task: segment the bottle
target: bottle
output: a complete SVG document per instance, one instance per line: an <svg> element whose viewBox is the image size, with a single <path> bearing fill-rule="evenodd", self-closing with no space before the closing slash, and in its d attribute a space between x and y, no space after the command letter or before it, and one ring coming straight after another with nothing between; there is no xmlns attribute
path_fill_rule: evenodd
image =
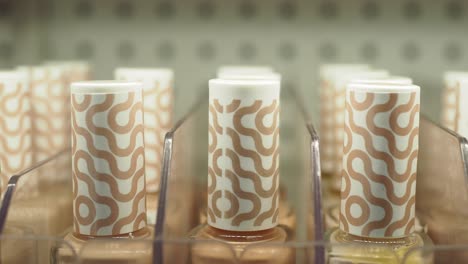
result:
<svg viewBox="0 0 468 264"><path fill-rule="evenodd" d="M136 82L103 81L73 82L71 90L72 156L73 191L73 231L65 236L65 240L81 255L81 263L149 263L152 258L152 243L133 244L134 240L151 239L153 231L146 223L146 207L144 139L142 92L141 84ZM71 249L63 247L56 250L55 262L60 263L69 263L73 254ZM81 250L89 243L94 244L86 253ZM98 244L97 238L106 240Z"/></svg>
<svg viewBox="0 0 468 264"><path fill-rule="evenodd" d="M164 141L165 134L172 128L173 122L173 86L174 74L171 69L161 68L117 68L114 73L116 80L127 81L137 81L142 83L144 96L143 100L145 135L145 155L146 159L145 166L147 197L147 218L148 224L154 226L156 222L157 210L159 199L160 184Z"/></svg>
<svg viewBox="0 0 468 264"><path fill-rule="evenodd" d="M352 83L375 84L395 84L408 85L412 84L412 79L407 77L401 76L385 76L387 77L371 78L358 78L351 81ZM325 214L325 224L326 230L329 230L338 227L339 223L339 217L340 207L339 203L334 203L326 207Z"/></svg>
<svg viewBox="0 0 468 264"><path fill-rule="evenodd" d="M346 133L344 138L340 217L340 227L329 233L328 238L331 246L328 252L329 263L400 263L409 251L431 243L429 238L423 233L415 233L415 199L417 164L419 123L420 90L418 86L406 84L378 84L352 83L347 87L346 96L345 127ZM433 259L417 254L412 254L407 263L431 263Z"/></svg>
<svg viewBox="0 0 468 264"><path fill-rule="evenodd" d="M280 208L278 217L280 224L286 226L292 230L295 230L296 226L296 216L294 208L290 204L287 199L287 187L280 184L279 189L280 194L279 195L280 200L279 203L279 208ZM234 72L234 73L228 72L230 71L218 73L218 78L222 79L231 80L277 80L281 81L281 74L274 72L256 73L255 71L247 72L248 68L244 68L246 72L238 73ZM203 209L199 211L199 223L206 223L206 201L202 205ZM207 195L208 194L204 193L201 198L206 200ZM284 148L284 143L283 146L283 153L285 153ZM284 123L282 123L283 127L284 129Z"/></svg>
<svg viewBox="0 0 468 264"><path fill-rule="evenodd" d="M208 190L207 223L195 228L189 236L195 242L191 249L192 263L224 263L234 261L241 263L290 263L294 260L293 251L285 247L263 248L262 245L269 242L284 243L291 238L291 230L278 224L279 204L279 101L280 85L278 80L232 80L214 79L209 82L209 105ZM235 252L233 256L226 253L223 249L226 244ZM199 240L210 240L219 244L206 244Z"/></svg>

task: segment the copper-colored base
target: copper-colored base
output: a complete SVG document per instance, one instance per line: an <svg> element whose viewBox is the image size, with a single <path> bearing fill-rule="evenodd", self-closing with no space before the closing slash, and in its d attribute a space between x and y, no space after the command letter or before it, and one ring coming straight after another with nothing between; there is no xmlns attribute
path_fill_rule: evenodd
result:
<svg viewBox="0 0 468 264"><path fill-rule="evenodd" d="M192 231L191 237L194 241L191 252L192 263L196 264L223 263L243 263L247 264L254 263L293 263L295 258L293 249L289 248L282 244L289 240L287 227L279 226L269 230L250 232L239 232L227 231L214 228L207 225L203 225Z"/></svg>

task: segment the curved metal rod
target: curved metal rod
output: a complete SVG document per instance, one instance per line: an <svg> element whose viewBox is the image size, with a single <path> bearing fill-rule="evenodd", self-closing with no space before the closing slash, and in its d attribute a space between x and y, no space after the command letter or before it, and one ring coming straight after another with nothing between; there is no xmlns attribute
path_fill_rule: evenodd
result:
<svg viewBox="0 0 468 264"><path fill-rule="evenodd" d="M421 114L421 118L423 118L431 123L436 126L455 137L458 139L460 146L460 152L462 157L463 163L463 167L465 179L465 183L468 188L468 140L463 136L433 120L426 115L425 114Z"/></svg>
<svg viewBox="0 0 468 264"><path fill-rule="evenodd" d="M320 154L320 141L319 136L307 111L299 93L295 88L291 88L286 91L292 94L296 102L304 120L308 132L310 137L310 152L311 158L310 163L311 169L310 173L311 179L310 183L313 193L314 226L314 240L322 242L324 241L324 227L323 218L321 177ZM314 263L321 264L325 263L325 247L317 243Z"/></svg>
<svg viewBox="0 0 468 264"><path fill-rule="evenodd" d="M8 214L8 211L18 182L21 177L26 174L32 171L37 169L55 159L59 156L69 151L71 149L67 148L48 158L44 160L37 163L31 167L20 172L14 175L9 179L7 189L5 193L1 204L0 213L0 235L3 235L4 228Z"/></svg>

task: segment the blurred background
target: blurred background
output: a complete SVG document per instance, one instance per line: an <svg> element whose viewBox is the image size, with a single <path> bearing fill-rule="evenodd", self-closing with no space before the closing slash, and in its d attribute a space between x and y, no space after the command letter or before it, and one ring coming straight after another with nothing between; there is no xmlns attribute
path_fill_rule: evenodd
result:
<svg viewBox="0 0 468 264"><path fill-rule="evenodd" d="M439 119L442 73L447 70L466 70L468 63L468 1L404 0L381 1L373 0L326 0L320 1L302 0L73 0L0 0L0 68L7 68L22 64L36 64L46 60L89 60L93 65L95 79L111 79L114 67L129 66L173 67L176 74L176 117L183 115L201 92L207 89L207 80L213 77L218 66L224 64L270 64L283 75L283 87L294 87L302 91L308 109L314 118L318 118L319 101L317 81L319 64L338 62L363 62L372 64L376 67L389 69L392 73L411 77L422 89L422 111L434 119Z"/></svg>

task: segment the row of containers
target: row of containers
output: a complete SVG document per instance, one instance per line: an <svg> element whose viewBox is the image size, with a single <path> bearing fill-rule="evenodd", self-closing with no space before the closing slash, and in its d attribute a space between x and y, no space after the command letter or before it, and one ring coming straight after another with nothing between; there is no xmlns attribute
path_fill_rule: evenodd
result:
<svg viewBox="0 0 468 264"><path fill-rule="evenodd" d="M38 66L22 66L13 71L0 73L0 135L1 181L2 201L0 211L0 255L2 263L461 263L468 262L468 143L463 136L466 120L461 100L468 73L446 73L442 126L419 113L419 87L412 85L411 78L390 76L387 71L374 69L366 65L325 65L320 70L321 122L310 119L300 92L292 88L279 88L281 76L268 67L221 67L218 73L218 80L210 82L210 93L201 94L186 115L175 123L173 119L173 72L169 69L140 69L120 68L115 71L115 79L128 82L88 82L72 83L91 79L92 70L86 62L51 62ZM270 197L271 208L277 207L267 230L259 230L255 220L234 224L233 216L239 215L239 207L249 209L244 200L253 200L241 175L231 175L244 189L240 191L220 178L216 184L214 178L226 174L228 163L212 161L229 154L229 148L218 150L215 145L229 144L238 153L251 153L219 135L243 128L247 134L251 122L273 138L260 137L275 146L260 153L261 164L269 164L274 170L269 173L278 181L261 179L260 186L274 191L261 197L261 206ZM357 115L356 122L365 122L375 106L387 105L387 113L375 113L371 121L375 121L373 133L385 125L383 119L392 119L397 123L394 141L409 140L407 157L392 153L390 148L397 152L405 146L392 142L392 134L383 140L371 135L366 136L376 144L370 147L355 140L370 151L393 154L385 165L374 160L369 171L364 162L350 162L367 177L393 177L378 173L397 163L396 173L401 173L401 159L411 166L407 178L382 187L383 181L360 183L343 164L351 155L347 146L359 128L348 126L350 113ZM392 218L376 231L364 231L371 220L378 222L387 217L375 204L384 199L391 200ZM218 100L231 100L244 95L245 101L255 100L245 107L242 101L219 107ZM135 92L133 82L143 83L140 93L113 94L112 88ZM240 110L257 112L253 117L240 117L236 128L235 117ZM267 92L249 94L244 88L263 85ZM369 97L351 94L371 90L373 101L364 109ZM260 99L269 100L272 91L278 97L264 106L255 106ZM239 146L252 146L258 143L238 136ZM362 204L358 193L370 194L369 204ZM135 170L134 176L126 178L115 171ZM393 200L383 195L393 187ZM134 145L134 149L127 150L118 144ZM114 147L121 152L108 158ZM232 199L232 191L243 199ZM136 133L135 142L127 135ZM353 98L355 105L344 104ZM320 123L320 137L315 128ZM277 155L265 162L268 155ZM281 96L281 116L278 102ZM254 165L241 161L247 167ZM393 225L393 233L387 230Z"/></svg>

